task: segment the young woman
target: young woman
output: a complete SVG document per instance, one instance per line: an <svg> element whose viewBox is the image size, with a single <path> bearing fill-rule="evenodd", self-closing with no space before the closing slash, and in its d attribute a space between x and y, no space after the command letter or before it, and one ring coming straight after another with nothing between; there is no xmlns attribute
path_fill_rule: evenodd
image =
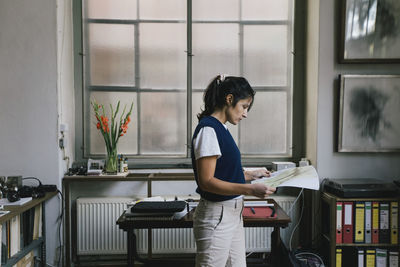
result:
<svg viewBox="0 0 400 267"><path fill-rule="evenodd" d="M193 169L198 187L196 191L200 194L201 198L195 211L194 226L193 226L197 249L196 260L196 266L214 266L218 267L231 266L241 267L246 266L244 233L242 216L243 202L243 195L252 195L263 199L274 192L276 188L271 188L261 183L253 184L246 184L245 180L252 180L265 176L269 176L269 172L261 169L254 171L243 171L240 152L225 123L229 122L235 125L245 118L252 105L255 93L245 78L219 75L210 83L205 92L204 97L205 109L198 115L199 123L193 135L191 152Z"/></svg>

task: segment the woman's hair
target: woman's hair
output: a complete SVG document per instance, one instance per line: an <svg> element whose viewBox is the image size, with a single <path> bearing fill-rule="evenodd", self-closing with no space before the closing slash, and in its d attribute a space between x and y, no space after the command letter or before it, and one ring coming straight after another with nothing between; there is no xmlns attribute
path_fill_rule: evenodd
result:
<svg viewBox="0 0 400 267"><path fill-rule="evenodd" d="M249 111L254 101L255 92L245 78L241 77L219 75L213 79L206 89L203 97L204 103L204 109L197 116L200 121L203 117L211 115L215 110L222 109L226 104L226 96L232 93L233 99L232 105L235 106L238 101L251 97L253 100L249 107Z"/></svg>

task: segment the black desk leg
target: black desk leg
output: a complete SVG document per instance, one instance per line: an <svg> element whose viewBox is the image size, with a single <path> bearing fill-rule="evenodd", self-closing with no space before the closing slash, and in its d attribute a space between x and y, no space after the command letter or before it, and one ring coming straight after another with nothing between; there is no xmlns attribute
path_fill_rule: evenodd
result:
<svg viewBox="0 0 400 267"><path fill-rule="evenodd" d="M132 228L128 228L127 233L128 253L127 251L128 257L128 267L133 267L134 265L134 251L136 251L136 237L134 233Z"/></svg>
<svg viewBox="0 0 400 267"><path fill-rule="evenodd" d="M271 234L271 254L273 266L280 266L280 248L281 246L280 241L281 243L280 234L280 228L278 227L274 227L274 229L272 233Z"/></svg>

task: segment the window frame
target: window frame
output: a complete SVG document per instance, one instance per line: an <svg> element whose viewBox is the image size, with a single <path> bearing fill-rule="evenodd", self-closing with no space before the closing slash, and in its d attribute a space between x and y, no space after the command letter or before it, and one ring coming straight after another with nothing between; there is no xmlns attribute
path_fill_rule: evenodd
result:
<svg viewBox="0 0 400 267"><path fill-rule="evenodd" d="M304 0L294 0L293 7L293 20L291 26L293 57L287 57L292 67L290 77L291 81L287 85L292 91L291 112L287 115L291 117L291 135L287 136L290 146L291 155L278 156L274 155L270 156L266 155L250 155L242 156L242 161L243 165L255 166L264 166L269 165L271 161L283 160L298 161L305 153L305 135L304 116L305 112L304 101L304 73L305 59L304 55L305 49L305 5ZM75 157L76 161L86 161L89 156L92 158L103 158L105 155L89 155L84 147L88 142L90 137L85 134L85 120L89 120L90 112L83 111L90 106L90 100L85 95L89 91L85 90L84 79L83 31L82 12L82 0L73 0L74 45L74 70L76 109L75 110L76 124L75 141ZM190 150L188 146L185 155L176 156L144 155L135 156L129 159L129 166L133 168L138 168L157 167L161 168L182 167L191 167ZM192 42L191 38L187 38L187 88L183 89L187 95L187 101L186 105L187 113L187 142L190 142L192 131L192 85L191 81L192 73ZM147 89L139 89L138 77L135 75L135 87L105 86L90 86L97 91L110 91L111 88L116 91L135 91L138 93ZM189 15L187 19L182 22L187 24L187 36L191 36L191 24L199 21L193 21ZM239 24L242 29L244 25L252 25L254 21L235 22ZM253 87L257 91L267 91L269 87ZM187 0L187 7L189 13L191 10L191 0ZM240 65L240 72L243 73L243 61L241 58ZM102 20L93 19L92 21L103 22L111 20ZM137 30L140 20L136 24L135 36L137 34ZM243 47L240 48L241 57L243 57ZM140 61L135 57L135 66ZM135 47L139 39L135 37ZM219 24L227 21L215 21ZM124 24L123 19L117 24ZM148 22L151 20L143 20L142 21ZM140 141L140 137L138 137L138 144ZM136 49L134 53L139 53ZM138 68L135 67L136 74ZM276 89L277 85L272 87Z"/></svg>

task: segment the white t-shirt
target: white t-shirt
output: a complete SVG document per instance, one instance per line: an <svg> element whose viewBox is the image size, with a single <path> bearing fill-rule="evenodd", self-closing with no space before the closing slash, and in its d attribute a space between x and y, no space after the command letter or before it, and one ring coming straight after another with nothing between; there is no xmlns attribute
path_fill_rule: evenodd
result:
<svg viewBox="0 0 400 267"><path fill-rule="evenodd" d="M212 156L216 156L221 157L221 152L218 141L215 131L212 127L207 126L202 128L201 128L197 136L193 141L194 150L195 158L196 160L203 157ZM227 130L227 127L224 123L224 126Z"/></svg>

